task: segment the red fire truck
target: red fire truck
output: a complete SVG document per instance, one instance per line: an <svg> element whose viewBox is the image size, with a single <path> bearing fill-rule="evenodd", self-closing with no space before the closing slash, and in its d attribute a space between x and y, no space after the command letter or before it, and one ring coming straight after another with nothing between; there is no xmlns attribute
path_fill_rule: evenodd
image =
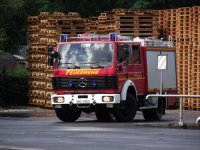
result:
<svg viewBox="0 0 200 150"><path fill-rule="evenodd" d="M131 121L135 116L137 111L142 111L143 115L146 120L160 120L165 113L165 109L167 104L167 99L156 98L146 99L144 97L148 94L158 93L160 89L160 72L157 68L157 55L167 55L168 63L167 68L163 73L162 93L169 93L176 92L176 72L175 49L171 43L160 40L150 39L131 39L130 37L122 36L115 34L103 35L87 34L79 35L76 39L68 38L68 35L62 33L61 38L61 42L58 43L56 49L51 46L48 46L49 59L49 65L53 66L53 75L52 79L53 91L51 98L51 102L59 119L64 122L72 122L77 120L80 116L82 112L88 113L95 112L96 116L99 121L108 121L115 118L118 121Z"/></svg>

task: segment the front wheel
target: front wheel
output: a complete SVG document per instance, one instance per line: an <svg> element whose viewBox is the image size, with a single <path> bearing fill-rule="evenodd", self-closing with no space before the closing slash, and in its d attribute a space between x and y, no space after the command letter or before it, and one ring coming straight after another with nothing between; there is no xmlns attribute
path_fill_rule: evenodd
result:
<svg viewBox="0 0 200 150"><path fill-rule="evenodd" d="M111 112L107 109L105 105L97 105L95 109L95 114L98 121L103 122L108 122L113 120Z"/></svg>
<svg viewBox="0 0 200 150"><path fill-rule="evenodd" d="M137 110L137 102L134 96L128 93L125 101L122 101L119 105L115 106L114 111L113 109L113 114L117 121L123 122L132 121L136 114Z"/></svg>
<svg viewBox="0 0 200 150"><path fill-rule="evenodd" d="M144 119L147 121L158 121L162 119L163 114L165 110L165 101L162 99L160 99L158 103L158 108L149 110L144 110L143 113Z"/></svg>
<svg viewBox="0 0 200 150"><path fill-rule="evenodd" d="M57 116L61 121L66 122L73 122L75 121L80 117L81 113L80 109L75 105L69 106L71 105L62 105L62 108L57 108L59 109L55 108L56 117Z"/></svg>

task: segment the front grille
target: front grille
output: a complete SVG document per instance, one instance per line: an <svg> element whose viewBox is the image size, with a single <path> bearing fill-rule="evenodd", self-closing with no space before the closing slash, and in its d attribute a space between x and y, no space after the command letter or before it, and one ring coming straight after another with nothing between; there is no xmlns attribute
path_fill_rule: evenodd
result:
<svg viewBox="0 0 200 150"><path fill-rule="evenodd" d="M117 76L101 76L99 77L53 77L52 80L53 89L56 90L89 90L96 89L94 90L103 89L117 89L118 85L117 86L118 80ZM80 79L85 79L87 81L87 85L85 87L81 87L79 83Z"/></svg>

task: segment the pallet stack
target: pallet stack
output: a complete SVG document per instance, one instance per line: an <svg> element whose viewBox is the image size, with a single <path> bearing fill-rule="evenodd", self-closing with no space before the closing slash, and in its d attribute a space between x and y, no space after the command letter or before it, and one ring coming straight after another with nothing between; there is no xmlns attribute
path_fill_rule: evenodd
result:
<svg viewBox="0 0 200 150"><path fill-rule="evenodd" d="M59 37L61 33L71 34L69 35L74 36L78 34L85 33L85 19L81 18L78 13L70 12L66 15L60 12L54 12L52 15L47 12L42 12L37 16L32 16L28 18L29 27L28 32L29 32L30 46L28 58L29 62L29 69L30 73L29 84L29 100L31 105L35 105L45 107L51 107L50 100L51 90L52 92L51 77L52 69L48 65L48 59L47 46L50 45L56 46L57 42L59 41Z"/></svg>
<svg viewBox="0 0 200 150"><path fill-rule="evenodd" d="M154 12L155 11L149 10L125 10L120 12L117 12L115 18L116 18L117 32L118 34L131 36L136 37L158 37L158 30L157 21L157 17Z"/></svg>
<svg viewBox="0 0 200 150"><path fill-rule="evenodd" d="M169 38L175 42L176 40L176 31L177 23L176 25L177 21L176 22L177 18L177 9L169 9L164 11L164 17L163 15L164 19L164 38L167 39Z"/></svg>
<svg viewBox="0 0 200 150"><path fill-rule="evenodd" d="M157 19L157 15L151 10L145 10L147 11L137 12L139 13L138 16L139 33L139 37L158 37L158 32Z"/></svg>
<svg viewBox="0 0 200 150"><path fill-rule="evenodd" d="M86 24L85 24L87 28L86 28L85 32L90 33L96 33L97 31L98 21L98 17L89 17L87 21L86 20Z"/></svg>
<svg viewBox="0 0 200 150"><path fill-rule="evenodd" d="M63 15L62 19L58 19L58 25L61 29L62 33L64 33L68 34L72 36L77 36L75 35L85 33L86 28L85 23L86 23L86 19L81 18L80 14L75 12L69 12L66 16L63 12Z"/></svg>
<svg viewBox="0 0 200 150"><path fill-rule="evenodd" d="M199 42L200 38L200 6L197 6L192 8L192 16L193 14L192 23L192 30L191 28L192 34L192 52L191 69L191 94L196 95L200 95L200 40ZM200 110L200 99L198 98L194 98L193 100L192 98L191 104L192 110Z"/></svg>
<svg viewBox="0 0 200 150"><path fill-rule="evenodd" d="M177 30L176 42L177 66L178 86L178 93L181 94L192 94L191 83L191 75L192 55L192 32L191 28L192 14L192 8L188 7L184 8L179 8L177 11L177 27L176 32ZM191 109L191 99L189 98L184 98L183 101L184 99L183 107L186 109Z"/></svg>
<svg viewBox="0 0 200 150"><path fill-rule="evenodd" d="M45 95L44 91L45 83L43 82L43 78L45 78L45 73L42 73L40 67L42 67L41 63L42 63L40 58L42 58L43 54L45 54L46 47L43 47L43 45L40 45L40 39L39 35L40 29L39 25L40 21L38 16L33 16L28 18L29 25L29 29L28 29L31 46L28 52L29 68L30 73L29 82L29 102L30 104L34 103L38 103L38 105L43 105L46 103L41 99L39 99ZM44 31L42 30L42 32L46 32Z"/></svg>
<svg viewBox="0 0 200 150"><path fill-rule="evenodd" d="M136 19L137 19L135 15L135 11L127 10L121 10L121 13L118 9L115 13L116 15L115 14L115 19L117 27L117 33L122 35L135 36L136 36L136 32L139 30L136 31L137 24Z"/></svg>
<svg viewBox="0 0 200 150"><path fill-rule="evenodd" d="M100 14L99 16L95 17L88 17L90 18L86 20L88 20L86 24L87 28L86 28L85 32L91 33L104 34L114 33L116 31L116 27L115 22L114 13L111 11L105 11L105 12Z"/></svg>
<svg viewBox="0 0 200 150"><path fill-rule="evenodd" d="M89 33L108 34L114 32L123 35L127 35L135 37L161 37L166 39L170 36L173 41L176 41L177 59L177 72L178 94L200 94L199 75L200 77L200 62L198 58L200 57L200 45L199 41L200 35L200 6L190 7L166 10L150 10L118 9L114 9L111 11L106 11L95 17L90 17L87 19L82 18L77 12L69 12L66 16L64 13L56 12L50 14L47 12L42 12L37 16L28 17L29 26L28 30L30 39L29 60L30 78L29 82L30 86L29 95L30 93L30 104L47 107L51 107L50 102L50 96L52 88L51 83L51 68L48 68L47 63L47 45L56 45L57 42L61 33L65 33L71 36L75 36L82 33ZM200 108L200 99L196 99L184 98L184 109L199 110Z"/></svg>
<svg viewBox="0 0 200 150"><path fill-rule="evenodd" d="M177 66L178 92L180 94L191 94L196 95L200 94L199 81L200 70L199 65L199 52L200 48L199 39L200 38L199 33L200 25L199 21L200 15L200 6L193 7L188 7L176 9L164 10L157 10L156 12L159 14L158 19L158 28L161 36L163 30L163 38L168 39L170 36L176 43ZM184 98L184 108L190 110L200 110L200 99L196 98Z"/></svg>
<svg viewBox="0 0 200 150"><path fill-rule="evenodd" d="M159 37L162 37L163 39L164 35L164 24L165 20L164 22L165 18L164 20L165 10L155 10L154 13L157 14L158 14L157 19L157 25L158 29Z"/></svg>
<svg viewBox="0 0 200 150"><path fill-rule="evenodd" d="M50 94L52 89L51 82L51 72L51 68L49 68L47 64L48 60L47 51L47 45L56 45L57 41L59 40L60 28L58 28L57 20L53 18L55 18L61 15L62 14L55 13L51 16L50 17L48 12L41 12L39 16L33 16L28 18L29 26L28 33L29 31L30 44L30 48L28 52L29 68L30 73L29 82L29 96L29 104L34 105L48 107L50 106Z"/></svg>
<svg viewBox="0 0 200 150"><path fill-rule="evenodd" d="M114 14L111 12L103 12L105 13L101 13L99 17L98 15L97 26L97 33L104 34L108 34L114 32L115 32L116 28L114 17Z"/></svg>
<svg viewBox="0 0 200 150"><path fill-rule="evenodd" d="M97 17L90 17L87 26L89 26L88 30L86 30L86 32L103 34L116 33L123 35L138 37L156 37L158 36L157 23L157 18L154 12L150 10L138 10L118 9L114 9L111 11L106 11L102 13Z"/></svg>

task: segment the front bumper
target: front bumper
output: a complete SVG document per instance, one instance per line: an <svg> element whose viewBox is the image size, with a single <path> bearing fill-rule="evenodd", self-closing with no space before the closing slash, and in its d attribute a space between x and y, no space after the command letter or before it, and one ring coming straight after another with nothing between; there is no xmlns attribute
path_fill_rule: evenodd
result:
<svg viewBox="0 0 200 150"><path fill-rule="evenodd" d="M52 105L61 104L71 104L69 105L76 104L116 104L120 103L120 94L64 94L62 95L54 94L52 95L51 96L51 101ZM112 101L105 101L105 97L111 97L112 99ZM64 100L62 101L58 101L55 99L59 99L57 98L61 98Z"/></svg>

